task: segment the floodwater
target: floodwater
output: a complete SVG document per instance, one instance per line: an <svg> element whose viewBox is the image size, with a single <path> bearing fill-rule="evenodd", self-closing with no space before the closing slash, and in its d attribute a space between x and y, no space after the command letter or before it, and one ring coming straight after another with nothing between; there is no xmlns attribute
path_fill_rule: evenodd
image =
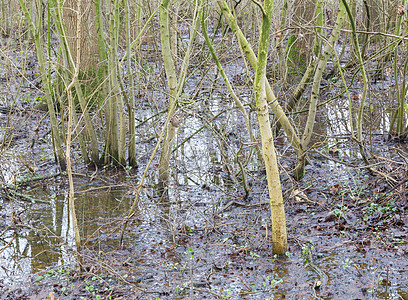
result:
<svg viewBox="0 0 408 300"><path fill-rule="evenodd" d="M319 110L313 142L326 157L311 151L305 178L296 183L289 175L295 162L293 152L280 131L277 137L277 147L281 166L290 250L285 257L273 257L266 177L259 167L254 150L244 144L248 139L242 118L225 91L209 92L210 86L203 86L200 96L184 106L172 161L172 180L166 197L161 197L157 188L157 157L149 172L121 246L119 240L123 223L134 200L140 178L155 143L160 121L156 117L138 128L139 170L90 170L77 161L75 165L75 197L76 213L84 249L76 249L71 215L68 204L66 177L60 176L23 185L16 191L30 198L14 195L15 201L2 200L0 220L0 298L19 299L33 295L51 295L65 299L184 299L408 299L408 251L407 236L408 224L406 191L370 174L363 168L357 146L350 138L349 112L346 98L340 98ZM7 151L1 153L1 182L10 188L14 181L30 175L27 165L44 175L57 173L51 152L47 126L40 127L38 134L46 139L30 148L33 126L43 115L34 113L28 117L21 114L13 117L15 123L26 123L18 129L23 133ZM377 105L375 110L368 109L365 136L373 154L383 158L383 172L388 171L402 183L407 162L398 154L407 153L403 146L389 142L384 138L389 127L389 113ZM157 99L156 107L164 108L163 93L149 90L137 110L140 122L152 116L152 108L144 100ZM246 198L237 159L244 163L249 194ZM245 77L245 69L237 64L231 64L227 72ZM185 91L193 91L199 77L186 84ZM241 97L246 101L251 99L251 90L243 90ZM7 115L0 113L1 126L5 126ZM341 89L335 87L326 96L332 96ZM252 118L255 130L256 118L253 112ZM356 87L355 96L360 94Z"/></svg>
<svg viewBox="0 0 408 300"><path fill-rule="evenodd" d="M244 199L236 164L230 157L237 152L245 131L238 112L226 112L212 124L224 128L227 140L213 138L212 127L203 127L203 118L189 116L180 130L177 143L182 144L174 153L173 180L168 192L168 198L162 199L155 188L156 179L153 168L140 197L137 211L126 230L123 248L119 244L119 237L124 219L134 199L135 186L143 169L117 172L103 170L95 175L92 170L80 169L84 176L75 176L76 198L76 212L84 248L77 252L67 197L66 179L60 177L28 185L23 193L43 202L29 205L17 203L23 226L6 230L2 236L3 249L0 258L0 280L12 296L15 288L25 287L27 294L35 290L30 282L39 282L64 277L57 271L76 268L80 262L103 278L114 271L123 276L132 276L128 288L110 287L126 298L151 296L163 299L181 299L193 293L194 298L265 299L408 299L408 262L407 257L406 226L386 226L392 222L378 218L383 224L374 229L360 218L354 197L364 198L365 192L356 192L351 199L330 194L329 189L337 183L349 188L368 187L370 180L363 170L355 170L340 163L315 157L300 185L285 177L284 182L290 250L283 259L271 255L270 217L264 175L256 169L254 152L247 170L247 175L251 190L248 199ZM332 137L328 142L329 147L338 147L337 159L353 162L359 159L358 151L347 145L347 126L340 122L344 115L335 115L336 107L327 107L328 113L319 115L325 122L320 121L316 133ZM306 200L291 196L290 191L303 188ZM54 294L69 295L75 292L61 287L53 288ZM326 220L329 211L336 211L335 207L345 216ZM219 102L212 115L229 106ZM11 172L3 167L3 178L12 178ZM100 286L99 296L107 297ZM282 162L289 165L291 161L283 158ZM148 154L149 145L141 145L145 149ZM247 149L242 152L247 156L251 152ZM318 193L326 189L324 197ZM69 282L77 282L73 279L64 278ZM181 143L193 134L191 140ZM277 149L287 149L282 144ZM229 164L233 171L226 169ZM243 130L233 130L234 126Z"/></svg>

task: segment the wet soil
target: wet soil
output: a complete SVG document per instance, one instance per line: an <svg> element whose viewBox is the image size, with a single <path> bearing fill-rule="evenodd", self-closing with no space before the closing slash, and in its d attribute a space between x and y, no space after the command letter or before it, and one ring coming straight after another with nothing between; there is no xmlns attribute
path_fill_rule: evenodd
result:
<svg viewBox="0 0 408 300"><path fill-rule="evenodd" d="M406 153L401 145L386 141L382 136L376 136L376 149L399 149L392 155L383 157L378 169L396 179L397 183L387 182L387 177L371 174L356 164L356 159L348 155L354 144L346 139L324 157L317 153L313 154L305 176L300 182L295 182L283 168L282 175L290 250L285 257L276 257L272 253L271 223L265 174L255 169L247 173L250 192L247 198L241 185L236 185L225 170L215 163L203 171L200 186L182 176L189 176L189 171L180 171L175 178L166 198L160 197L153 176L146 186L137 206L138 210L127 229L123 243L119 246L119 236L124 217L134 199L134 193L140 171L134 170L125 171L111 169L91 170L77 164L75 181L77 213L84 245L79 252L75 247L67 201L67 187L66 176L58 173L50 151L42 165L36 159L30 162L37 167L36 175L53 175L48 179L24 182L15 191L20 194L2 193L1 220L1 298L9 299L246 299L408 299L408 269L406 164L396 153ZM281 162L285 168L292 162L283 158ZM29 141L22 139L20 147Z"/></svg>

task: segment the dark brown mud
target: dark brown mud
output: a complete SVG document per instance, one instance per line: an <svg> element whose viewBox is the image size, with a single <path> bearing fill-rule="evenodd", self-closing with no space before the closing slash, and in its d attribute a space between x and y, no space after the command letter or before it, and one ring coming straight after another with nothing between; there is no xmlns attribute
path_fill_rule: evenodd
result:
<svg viewBox="0 0 408 300"><path fill-rule="evenodd" d="M134 198L132 192L137 181L137 173L109 170L105 169L97 173L81 169L76 177L77 213L84 245L82 250L75 249L66 196L66 179L64 175L27 184L18 189L19 193L30 197L38 203L28 203L18 196L3 198L1 227L2 299L131 299L311 299L406 299L408 295L407 192L403 173L399 179L399 184L390 186L382 176L373 176L364 169L353 168L316 157L307 168L307 176L299 183L283 175L290 250L285 257L276 257L272 255L269 205L264 173L255 171L250 174L251 192L246 200L241 186L208 183L201 186L193 184L174 184L169 191L169 199L160 199L152 182L146 189L138 205L138 210L126 232L123 248L119 244L119 234L124 217ZM211 169L206 171L228 182L223 171ZM387 160L383 168L392 170L397 166Z"/></svg>

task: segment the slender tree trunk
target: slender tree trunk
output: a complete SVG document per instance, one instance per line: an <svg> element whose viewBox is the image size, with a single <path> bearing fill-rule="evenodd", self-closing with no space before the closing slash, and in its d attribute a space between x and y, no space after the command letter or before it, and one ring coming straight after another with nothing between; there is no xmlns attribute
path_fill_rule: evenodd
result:
<svg viewBox="0 0 408 300"><path fill-rule="evenodd" d="M176 98L178 84L176 70L171 50L169 20L169 8L170 0L162 0L160 11L160 30L162 54L169 92L169 107L174 107L175 109L177 99ZM165 185L167 185L169 180L169 164L171 152L171 148L175 130L170 121L166 131L159 163L159 180ZM170 110L168 114L172 113ZM171 114L170 119L173 117Z"/></svg>
<svg viewBox="0 0 408 300"><path fill-rule="evenodd" d="M288 139L296 153L298 154L302 153L300 142L300 140L291 122L280 105L272 89L267 80L265 80L265 86L267 98L267 101L271 109L273 110L275 118L279 122L286 134ZM231 29L234 33L239 43L251 65L254 70L256 70L257 62L257 58L251 46L246 39L239 27L235 18L231 12L225 0L219 0L218 3L221 8L223 15Z"/></svg>
<svg viewBox="0 0 408 300"><path fill-rule="evenodd" d="M316 71L314 75L313 84L311 94L309 107L309 111L303 135L302 134L301 147L304 152L298 156L298 162L296 167L294 171L294 175L296 179L301 179L304 175L304 170L306 162L306 156L309 145L313 132L316 117L318 100L319 99L320 85L324 69L326 68L327 62L333 50L334 45L336 44L342 27L344 23L344 20L346 12L344 5L340 2L340 7L338 13L337 19L333 29L330 37L318 62Z"/></svg>
<svg viewBox="0 0 408 300"><path fill-rule="evenodd" d="M118 145L111 145L117 152L117 158L115 153L116 162L123 166L126 165L126 135L127 129L126 114L119 82L118 67L118 56L119 34L121 30L120 17L120 0L114 0L110 20L110 33L111 37L110 50L110 57L109 61L110 65L110 77L112 95L111 96L113 101L112 104L113 109L117 112L110 117L113 119L118 119L113 121L114 126L117 128L113 131L117 137L112 137L112 141Z"/></svg>
<svg viewBox="0 0 408 300"><path fill-rule="evenodd" d="M264 3L264 9L260 34L258 52L258 59L256 67L254 86L257 114L260 128L262 143L262 148L268 184L270 201L272 225L273 253L281 255L286 253L288 249L287 241L286 224L285 214L281 186L276 154L273 140L273 136L269 116L269 109L265 87L266 85L266 63L268 55L269 38L270 34L270 28L273 10L273 0L266 0Z"/></svg>
<svg viewBox="0 0 408 300"><path fill-rule="evenodd" d="M133 167L137 167L136 146L135 118L135 92L134 77L131 64L133 57L131 54L131 19L130 17L131 7L129 0L125 0L125 10L126 32L126 40L127 48L126 46L127 56L127 67L129 83L129 97L128 103L129 125L129 133L128 156L128 161L129 165ZM136 26L136 33L139 34L140 30L140 26ZM138 19L136 21L138 25L141 20ZM140 11L140 8L137 8L138 12Z"/></svg>
<svg viewBox="0 0 408 300"><path fill-rule="evenodd" d="M159 163L159 175L160 185L164 186L168 185L169 179L169 167L172 145L176 130L179 124L178 120L174 118L174 115L178 99L181 95L187 74L188 67L193 45L195 38L199 22L198 11L198 0L195 4L193 16L193 22L190 31L190 39L181 66L179 74L179 78L177 78L176 70L172 55L170 41L169 19L168 10L170 0L162 0L162 4L160 10L160 22L161 44L163 60L169 89L169 97L170 95L168 114L166 122L166 131Z"/></svg>
<svg viewBox="0 0 408 300"><path fill-rule="evenodd" d="M404 125L405 113L406 110L405 105L406 89L407 91L406 84L406 74L407 70L408 58L406 59L403 70L402 79L401 85L399 81L400 75L399 64L398 57L399 47L395 47L394 54L394 68L395 88L397 97L398 105L397 111L395 116L395 120L391 124L390 129L391 133L394 129L394 123L396 122L395 130L398 138L402 138L406 133L406 129ZM396 36L400 35L403 16L404 16L404 13L400 13L398 16L396 31ZM405 7L405 0L403 0L401 4L401 8Z"/></svg>
<svg viewBox="0 0 408 300"><path fill-rule="evenodd" d="M81 16L80 9L82 1L78 0L76 10L77 21L76 24L76 52L77 54L74 66L74 71L71 83L67 86L68 104L68 123L67 128L66 149L67 171L69 182L69 205L73 223L73 227L75 234L75 238L77 249L79 250L81 246L81 241L76 215L75 205L74 190L74 186L72 173L71 156L71 148L74 107L73 98L71 93L79 74L81 43L81 28L82 30L81 22L77 22L79 21Z"/></svg>
<svg viewBox="0 0 408 300"><path fill-rule="evenodd" d="M93 77L99 57L95 22L95 14L92 0L81 1L81 6L77 7L77 1L69 0L64 3L62 16L58 15L58 26L62 40L62 44L65 47L64 52L67 57L66 61L67 65L66 67L72 74L75 62L77 61L77 56L79 56L80 61L78 77L82 77L82 79L87 79L88 73L91 69ZM74 81L75 95L78 100L82 111L85 124L85 130L87 137L90 141L90 146L91 158L94 163L99 163L99 154L98 143L96 133L89 114L90 105L86 98L86 91L78 80ZM83 29L79 38L80 49L78 49L76 40L77 32L77 27L80 25ZM59 7L59 2L55 7ZM79 18L76 17L78 12Z"/></svg>
<svg viewBox="0 0 408 300"><path fill-rule="evenodd" d="M52 96L50 84L51 80L47 75L48 75L47 71L45 67L45 59L43 50L42 45L43 44L41 38L42 34L41 29L41 21L38 21L37 24L34 23L32 18L26 5L24 0L19 0L22 8L25 15L34 38L38 63L40 71L41 79L44 90L48 108L50 119L52 138L53 138L54 150L59 164L62 171L66 171L66 161L63 149L63 145L60 133ZM39 17L36 19L41 20Z"/></svg>
<svg viewBox="0 0 408 300"><path fill-rule="evenodd" d="M315 25L314 19L315 15L315 0L295 0L293 5L294 13L294 17L293 24L296 28L293 33L296 41L293 45L292 52L291 50L292 55L288 55L292 61L291 65L296 67L303 66L303 70L309 63L309 59L312 57L312 53L313 45L314 35L310 27Z"/></svg>

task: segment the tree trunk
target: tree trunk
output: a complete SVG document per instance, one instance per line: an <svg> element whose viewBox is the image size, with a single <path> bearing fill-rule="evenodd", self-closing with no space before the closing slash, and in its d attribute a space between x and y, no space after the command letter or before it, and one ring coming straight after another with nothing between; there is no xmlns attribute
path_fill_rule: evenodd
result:
<svg viewBox="0 0 408 300"><path fill-rule="evenodd" d="M62 43L65 47L67 70L72 71L76 62L79 61L78 78L75 82L75 95L80 105L84 119L86 136L90 143L91 158L94 163L99 163L99 151L96 133L89 114L90 104L87 100L86 90L78 80L88 78L88 71L92 70L91 79L94 80L94 76L97 64L99 60L97 39L95 21L95 12L92 0L81 1L79 16L77 19L77 14L78 8L77 1L71 0L67 0L62 8L62 19L57 20L65 24L59 24ZM82 30L79 34L79 47L77 47L77 30L79 24Z"/></svg>
<svg viewBox="0 0 408 300"><path fill-rule="evenodd" d="M275 118L280 124L284 130L290 143L297 154L302 153L300 142L300 140L296 132L289 119L280 105L268 81L265 79L265 87L266 91L267 101L275 116ZM244 53L251 65L254 70L256 70L257 64L257 57L254 52L251 46L243 34L238 25L236 20L228 6L225 0L220 0L218 3L221 9L225 19L233 32L236 36L241 47Z"/></svg>
<svg viewBox="0 0 408 300"><path fill-rule="evenodd" d="M63 143L60 134L56 113L54 107L54 102L52 96L50 84L51 79L48 77L48 73L46 69L43 45L41 38L42 33L40 20L35 24L26 5L24 0L19 0L22 8L25 15L34 38L38 63L40 71L41 79L44 91L50 118L51 130L55 155L62 171L66 171L66 162L65 155L63 149Z"/></svg>
<svg viewBox="0 0 408 300"><path fill-rule="evenodd" d="M81 10L81 27L84 29L81 31L80 42L80 66L79 72L81 73L86 72L91 69L95 69L99 60L97 37L95 18L95 12L92 0L82 1ZM76 43L77 21L76 15L77 5L77 0L66 0L63 7L63 16L66 28L66 33L68 42L71 52L73 62L76 61L77 54Z"/></svg>
<svg viewBox="0 0 408 300"><path fill-rule="evenodd" d="M304 68L308 65L309 61L312 56L313 43L314 39L314 35L313 31L310 27L315 25L314 19L315 15L315 0L295 0L293 7L294 13L294 17L293 24L296 28L293 33L295 41L292 49L289 53L293 53L288 57L291 59L294 66L301 66Z"/></svg>
<svg viewBox="0 0 408 300"><path fill-rule="evenodd" d="M262 142L262 148L267 177L269 192L271 212L272 224L273 253L281 255L285 254L288 249L286 227L286 221L279 172L273 139L272 131L269 116L269 112L266 91L266 64L268 53L271 20L273 11L273 0L266 0L264 3L264 10L259 41L258 54L258 59L256 67L254 86L257 113L259 123Z"/></svg>
<svg viewBox="0 0 408 300"><path fill-rule="evenodd" d="M177 90L178 84L177 79L176 68L174 63L171 49L170 38L169 17L169 13L168 11L170 0L163 0L160 9L160 30L162 54L167 80L169 93L169 107L175 107L176 103ZM160 181L163 185L167 185L169 180L169 165L172 143L174 136L175 129L173 127L172 122L169 122L163 143L162 150L159 162L159 177ZM169 118L172 119L173 112L169 110Z"/></svg>
<svg viewBox="0 0 408 300"><path fill-rule="evenodd" d="M316 71L314 75L313 84L310 98L309 111L304 131L301 142L301 148L304 152L298 155L298 163L294 171L294 176L297 180L304 176L304 169L305 167L307 150L311 139L316 118L317 108L319 97L321 79L322 79L324 69L326 68L327 62L330 56L339 37L340 31L344 23L346 12L344 5L340 2L340 7L338 13L337 19L333 29L330 37L318 62Z"/></svg>

